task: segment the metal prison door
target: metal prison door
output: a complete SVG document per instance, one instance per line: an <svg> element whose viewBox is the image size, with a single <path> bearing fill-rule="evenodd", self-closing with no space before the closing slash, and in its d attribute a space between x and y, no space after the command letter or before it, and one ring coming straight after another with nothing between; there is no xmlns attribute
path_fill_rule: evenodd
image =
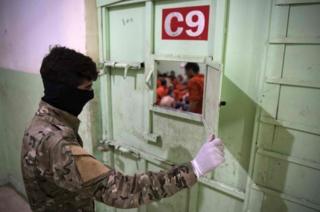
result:
<svg viewBox="0 0 320 212"><path fill-rule="evenodd" d="M167 168L172 164L190 161L209 134L217 132L219 113L223 47L224 39L225 5L224 1L213 0L193 1L105 1L97 1L99 14L101 74L101 91L103 134L104 139L99 150L105 151L102 155L103 161L126 174L133 174L137 172L156 171ZM220 182L223 176L210 173L191 189L183 191L170 198L128 211L168 212L203 211L210 211L212 205L216 205L216 211L224 211L230 203L233 207L242 204L243 193ZM184 93L184 89L188 88L190 80L186 77L184 67L188 63L197 64L199 68L198 80L204 91L200 94L193 97L190 91ZM98 211L123 211L99 204ZM158 89L161 85L168 90L165 97L161 98ZM175 83L180 84L181 88L175 87ZM175 98L174 104L169 103ZM224 205L222 201L229 204Z"/></svg>

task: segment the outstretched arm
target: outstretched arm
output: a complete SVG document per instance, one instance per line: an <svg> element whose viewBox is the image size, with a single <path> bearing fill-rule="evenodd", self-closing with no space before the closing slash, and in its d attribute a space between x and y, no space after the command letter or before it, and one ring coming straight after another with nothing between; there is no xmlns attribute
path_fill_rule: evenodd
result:
<svg viewBox="0 0 320 212"><path fill-rule="evenodd" d="M81 146L64 141L60 141L50 152L54 161L52 168L55 183L59 186L71 191L80 193L86 196L91 197L108 205L119 208L133 208L164 198L171 196L181 190L190 187L197 182L197 177L193 169L191 162L173 167L167 171L154 172L150 172L128 176L114 170L106 166L84 150Z"/></svg>

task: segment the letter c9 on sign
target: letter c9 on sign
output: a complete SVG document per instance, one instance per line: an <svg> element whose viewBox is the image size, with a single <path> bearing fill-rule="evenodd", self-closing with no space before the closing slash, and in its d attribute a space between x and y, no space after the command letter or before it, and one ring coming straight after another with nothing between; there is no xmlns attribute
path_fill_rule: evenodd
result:
<svg viewBox="0 0 320 212"><path fill-rule="evenodd" d="M198 6L178 8L173 8L163 9L162 14L162 39L167 40L208 40L208 28L210 5L206 5L204 6Z"/></svg>

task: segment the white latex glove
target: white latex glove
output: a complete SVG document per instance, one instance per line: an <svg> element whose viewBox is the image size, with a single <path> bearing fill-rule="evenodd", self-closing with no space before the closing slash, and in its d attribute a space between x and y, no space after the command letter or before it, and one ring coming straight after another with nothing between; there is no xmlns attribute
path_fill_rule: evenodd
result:
<svg viewBox="0 0 320 212"><path fill-rule="evenodd" d="M196 156L191 162L193 166L194 171L198 178L213 170L218 166L225 161L224 154L224 147L223 143L220 138L214 138L214 136L211 136L202 146L198 152Z"/></svg>

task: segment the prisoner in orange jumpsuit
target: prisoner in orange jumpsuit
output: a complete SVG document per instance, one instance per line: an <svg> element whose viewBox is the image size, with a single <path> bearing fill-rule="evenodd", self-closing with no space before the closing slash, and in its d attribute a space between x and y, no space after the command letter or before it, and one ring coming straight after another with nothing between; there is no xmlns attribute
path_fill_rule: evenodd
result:
<svg viewBox="0 0 320 212"><path fill-rule="evenodd" d="M185 68L185 72L189 80L187 85L189 94L189 111L192 112L201 114L202 112L203 97L204 83L204 75L199 73L200 69L198 64L196 63L186 63Z"/></svg>
<svg viewBox="0 0 320 212"><path fill-rule="evenodd" d="M174 91L174 97L176 101L182 101L183 96L187 93L187 86L185 85L184 84L182 75L178 75L176 85Z"/></svg>
<svg viewBox="0 0 320 212"><path fill-rule="evenodd" d="M167 83L166 79L161 79L160 82L161 80L161 85L158 87L156 91L157 95L157 101L156 103L158 106L161 100L164 96L168 95L169 91L169 88L167 87Z"/></svg>

